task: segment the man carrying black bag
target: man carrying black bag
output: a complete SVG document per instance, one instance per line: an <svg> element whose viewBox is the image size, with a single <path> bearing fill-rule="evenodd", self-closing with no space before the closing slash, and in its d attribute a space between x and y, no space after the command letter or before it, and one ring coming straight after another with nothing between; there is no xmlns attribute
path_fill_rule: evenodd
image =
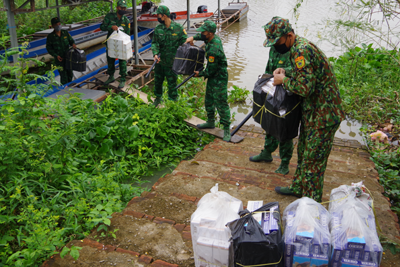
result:
<svg viewBox="0 0 400 267"><path fill-rule="evenodd" d="M280 142L274 137L268 133L266 133L264 148L259 155L253 156L249 158L250 161L255 162L272 162L273 160L271 153L275 151L279 144L279 154L281 159L281 163L279 167L275 172L281 174L285 175L289 173L289 164L292 157L293 151L293 139L286 141ZM278 53L274 47L270 47L269 58L266 68L265 73L272 74L275 69L279 68L283 68L288 76L290 76L291 70L291 65L289 56L289 53L282 54ZM292 28L287 28L285 31L290 32ZM263 27L265 31L268 26L264 25ZM265 41L264 44L265 47Z"/></svg>
<svg viewBox="0 0 400 267"><path fill-rule="evenodd" d="M75 42L71 36L66 30L61 30L62 26L58 17L56 17L50 20L54 31L49 34L46 41L46 48L50 55L54 57L54 65L57 66L60 74L60 80L61 84L65 84L71 82L73 78L73 71L65 68L65 56L69 49L70 45L76 50Z"/></svg>
<svg viewBox="0 0 400 267"><path fill-rule="evenodd" d="M293 31L286 33L285 29L291 26L287 20L279 17L274 17L267 25L267 46L274 46L279 53L290 53L290 58L293 69L291 78L285 76L285 70L280 68L274 71L274 85L283 85L285 89L303 97L301 127L298 148L298 163L293 182L290 187L276 187L275 191L280 194L288 195L305 196L313 199L319 203L322 199L324 174L335 134L345 116L342 107L338 84L333 69L324 53L316 46L306 39L296 35Z"/></svg>

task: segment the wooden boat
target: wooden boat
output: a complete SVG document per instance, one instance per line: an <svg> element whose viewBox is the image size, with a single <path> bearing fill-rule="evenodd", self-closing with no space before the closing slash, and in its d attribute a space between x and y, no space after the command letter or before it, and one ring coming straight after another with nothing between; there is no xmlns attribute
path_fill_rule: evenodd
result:
<svg viewBox="0 0 400 267"><path fill-rule="evenodd" d="M239 19L237 20L240 21L248 16L247 15L247 14L249 10L249 6L248 6L247 2L230 2L227 7L223 8L221 11L222 16L225 17L232 17L231 20ZM234 16L231 15L233 15L238 12L239 10L240 12Z"/></svg>
<svg viewBox="0 0 400 267"><path fill-rule="evenodd" d="M157 15L155 14L143 14L138 17L138 26L149 28L155 28L159 23L157 19ZM190 26L194 26L193 25L201 22L209 18L213 15L213 12L204 12L206 13L201 13L191 14L190 17ZM175 17L174 21L182 25L186 24L187 18L187 11L178 11L176 12L172 12L171 15Z"/></svg>
<svg viewBox="0 0 400 267"><path fill-rule="evenodd" d="M53 89L45 93L44 96L45 97L52 95L52 94L64 89L70 85L88 79L93 76L107 68L106 48L104 47L87 55L87 67L85 72L79 72L73 71L73 81L67 84L59 86L53 86ZM139 43L139 55L147 51L151 48L152 34L155 29L148 29L138 33ZM27 84L40 86L42 84L46 84L49 82L44 78L42 79L34 80L27 83ZM55 70L53 73L56 81L60 82L60 76L58 70ZM12 97L13 93L9 93L5 95L0 95L0 99L8 99ZM118 65L119 61L116 60L115 64ZM133 40L133 36L131 36L131 40ZM133 41L132 44L133 47Z"/></svg>

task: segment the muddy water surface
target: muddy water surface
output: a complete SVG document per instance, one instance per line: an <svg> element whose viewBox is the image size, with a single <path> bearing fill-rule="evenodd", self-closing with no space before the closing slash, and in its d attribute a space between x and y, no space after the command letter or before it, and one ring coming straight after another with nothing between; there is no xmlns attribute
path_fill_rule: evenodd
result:
<svg viewBox="0 0 400 267"><path fill-rule="evenodd" d="M277 16L287 18L291 21L296 33L307 38L318 45L328 57L341 55L341 49L332 45L326 41L322 41L323 33L318 30L322 28L320 24L331 18L336 18L337 14L334 10L335 1L324 0L314 1L304 1L303 6L300 10L300 14L296 23L292 11L296 0L252 0L248 2L250 8L247 19L233 25L220 34L228 61L229 81L228 85L230 89L235 85L252 91L253 87L258 75L264 72L268 58L269 48L262 47L265 36L262 26L269 22L272 17ZM359 130L360 124L355 122L348 121L344 121L335 135L340 138L357 140L363 142ZM251 95L245 104L241 104L231 105L232 111L236 113L234 125L240 123L248 113L252 111L252 97ZM199 5L207 5L209 11L214 12L218 7L218 0L190 0L190 9L192 13L196 12ZM160 4L168 6L172 12L182 10L186 10L186 0L162 0ZM220 0L221 8L226 7L230 1L224 0ZM252 118L246 124L257 124Z"/></svg>

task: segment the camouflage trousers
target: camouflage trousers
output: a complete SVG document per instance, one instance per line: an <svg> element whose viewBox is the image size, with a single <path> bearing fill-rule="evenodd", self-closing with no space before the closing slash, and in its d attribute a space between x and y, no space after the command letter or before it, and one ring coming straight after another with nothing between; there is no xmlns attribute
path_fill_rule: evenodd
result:
<svg viewBox="0 0 400 267"><path fill-rule="evenodd" d="M60 83L64 85L72 81L73 79L73 72L74 71L65 69L64 65L64 61L60 62L56 59L55 60L54 65L60 68L58 69L60 76Z"/></svg>
<svg viewBox="0 0 400 267"><path fill-rule="evenodd" d="M332 148L335 133L340 125L340 123L329 127L316 129L301 127L298 146L298 163L292 184L290 187L296 194L311 198L320 203L322 199L323 190L324 174L329 156Z"/></svg>
<svg viewBox="0 0 400 267"><path fill-rule="evenodd" d="M280 142L274 137L268 134L266 134L264 148L268 153L273 153L277 148L279 144L279 153L281 160L282 164L289 164L290 161L292 157L294 147L293 144L293 140L286 141L284 142Z"/></svg>
<svg viewBox="0 0 400 267"><path fill-rule="evenodd" d="M215 109L217 109L220 119L221 124L224 126L224 129L229 129L230 123L230 109L227 101L228 97L227 89L228 77L211 77L213 78L208 78L207 82L205 98L205 107L207 114L208 120L214 120L215 116Z"/></svg>
<svg viewBox="0 0 400 267"><path fill-rule="evenodd" d="M167 79L168 89L168 99L171 100L177 100L178 98L178 93L176 89L175 89L177 85L177 74L175 74L172 70L172 66L167 66L159 64L156 64L155 69L154 94L158 97L162 97L163 93L163 83L165 78Z"/></svg>
<svg viewBox="0 0 400 267"><path fill-rule="evenodd" d="M111 76L113 76L115 72L115 58L110 58L107 53L107 61L108 65L107 74ZM127 75L127 61L125 60L119 60L119 73L121 78L125 78Z"/></svg>

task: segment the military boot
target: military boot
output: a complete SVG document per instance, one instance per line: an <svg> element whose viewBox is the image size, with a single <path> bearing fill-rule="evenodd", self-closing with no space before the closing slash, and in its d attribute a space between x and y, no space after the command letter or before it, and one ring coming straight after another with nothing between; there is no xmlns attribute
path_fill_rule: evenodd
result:
<svg viewBox="0 0 400 267"><path fill-rule="evenodd" d="M162 101L162 97L156 97L153 103L153 104L156 108Z"/></svg>
<svg viewBox="0 0 400 267"><path fill-rule="evenodd" d="M225 128L224 130L224 134L223 141L229 142L231 138L230 130L229 128Z"/></svg>
<svg viewBox="0 0 400 267"><path fill-rule="evenodd" d="M108 85L114 81L115 81L114 75L110 75L108 79L104 82L104 85Z"/></svg>
<svg viewBox="0 0 400 267"><path fill-rule="evenodd" d="M272 162L273 160L271 153L270 154L266 149L262 150L260 154L255 156L250 157L249 160L253 162L263 162L261 161L268 162Z"/></svg>
<svg viewBox="0 0 400 267"><path fill-rule="evenodd" d="M289 173L289 163L281 162L280 166L279 167L275 172L276 173L282 174L285 175Z"/></svg>
<svg viewBox="0 0 400 267"><path fill-rule="evenodd" d="M198 123L197 128L202 129L214 129L215 127L215 122L213 119L212 121L208 121L205 123L199 124Z"/></svg>
<svg viewBox="0 0 400 267"><path fill-rule="evenodd" d="M125 78L120 78L120 82L118 88L121 89L125 86L126 80Z"/></svg>
<svg viewBox="0 0 400 267"><path fill-rule="evenodd" d="M281 187L277 186L279 187L275 187L275 191L279 194L284 195L289 195L294 196L299 198L303 197L302 196L295 193L294 192L293 190L288 187Z"/></svg>

